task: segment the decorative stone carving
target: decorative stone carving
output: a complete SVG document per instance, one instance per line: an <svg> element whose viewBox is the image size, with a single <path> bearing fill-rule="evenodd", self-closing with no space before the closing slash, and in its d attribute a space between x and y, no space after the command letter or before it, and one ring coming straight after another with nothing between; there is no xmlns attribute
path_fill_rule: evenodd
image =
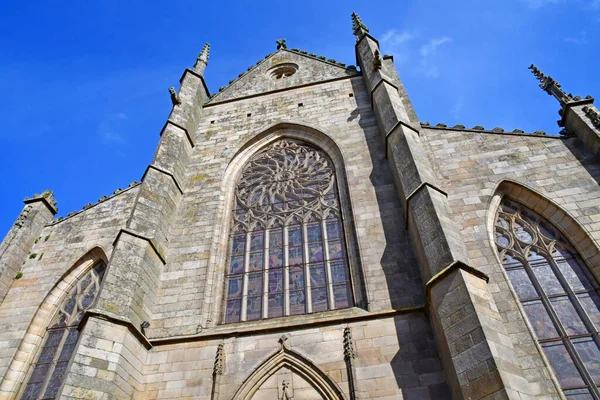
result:
<svg viewBox="0 0 600 400"><path fill-rule="evenodd" d="M344 351L344 355L346 359L352 359L356 358L356 354L352 338L351 328L347 327L344 330L343 337Z"/></svg>
<svg viewBox="0 0 600 400"><path fill-rule="evenodd" d="M595 108L587 106L583 107L582 110L590 120L594 126L595 128L600 129L600 114Z"/></svg>
<svg viewBox="0 0 600 400"><path fill-rule="evenodd" d="M382 67L382 61L379 50L375 50L374 54L374 58L372 62L373 64L373 68L376 70L380 70Z"/></svg>
<svg viewBox="0 0 600 400"><path fill-rule="evenodd" d="M224 371L224 346L223 344L219 344L217 349L217 353L216 353L213 371L213 375L222 375Z"/></svg>
<svg viewBox="0 0 600 400"><path fill-rule="evenodd" d="M181 101L178 94L175 90L174 87L171 87L167 90L169 90L170 96L173 106L175 106L181 104Z"/></svg>
<svg viewBox="0 0 600 400"><path fill-rule="evenodd" d="M280 349L283 350L289 349L289 335L285 334L283 335L282 335L278 341L280 345Z"/></svg>
<svg viewBox="0 0 600 400"><path fill-rule="evenodd" d="M286 39L285 38L281 38L283 39L276 40L277 46L277 50L283 49L287 49Z"/></svg>
<svg viewBox="0 0 600 400"><path fill-rule="evenodd" d="M32 208L32 206L31 205L27 205L22 211L20 215L18 217L15 223L15 226L19 227L19 228L23 226L26 220L28 215Z"/></svg>
<svg viewBox="0 0 600 400"><path fill-rule="evenodd" d="M358 42L363 36L369 32L369 30L363 22L357 13L353 12L351 15L352 19L352 23L353 33L356 37Z"/></svg>

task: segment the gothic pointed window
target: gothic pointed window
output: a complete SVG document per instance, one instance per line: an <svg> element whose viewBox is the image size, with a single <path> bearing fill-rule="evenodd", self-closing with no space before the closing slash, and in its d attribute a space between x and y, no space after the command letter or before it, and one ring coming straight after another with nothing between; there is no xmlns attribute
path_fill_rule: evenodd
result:
<svg viewBox="0 0 600 400"><path fill-rule="evenodd" d="M86 310L90 309L94 304L105 269L105 263L99 262L84 275L72 288L61 305L57 313L48 327L44 343L31 375L22 395L21 399L53 399L57 397L67 372L67 368L75 350L79 334L78 326Z"/></svg>
<svg viewBox="0 0 600 400"><path fill-rule="evenodd" d="M599 398L600 374L600 302L598 283L590 273L569 241L546 219L522 205L504 198L495 222L495 239L499 255L507 274L529 320L540 344L567 398L578 399Z"/></svg>
<svg viewBox="0 0 600 400"><path fill-rule="evenodd" d="M227 271L227 287L224 319L226 323L255 320L346 308L353 305L351 293L349 273L335 172L332 161L325 153L305 143L289 139L283 139L274 143L252 157L242 170L235 192L235 206L230 241L230 256Z"/></svg>

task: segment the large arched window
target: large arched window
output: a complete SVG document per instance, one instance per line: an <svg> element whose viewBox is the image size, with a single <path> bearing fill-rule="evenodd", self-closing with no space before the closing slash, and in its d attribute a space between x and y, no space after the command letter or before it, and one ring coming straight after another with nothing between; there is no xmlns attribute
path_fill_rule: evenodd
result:
<svg viewBox="0 0 600 400"><path fill-rule="evenodd" d="M98 262L73 286L47 329L45 340L37 361L21 398L26 400L43 399L55 399L64 380L68 365L74 352L79 335L78 326L86 310L93 306L105 269L105 262Z"/></svg>
<svg viewBox="0 0 600 400"><path fill-rule="evenodd" d="M352 300L346 250L334 167L331 160L324 152L298 140L284 139L272 144L253 156L243 168L235 190L235 206L230 241L230 256L227 271L227 286L225 312L225 323L247 321L352 307Z"/></svg>
<svg viewBox="0 0 600 400"><path fill-rule="evenodd" d="M578 256L576 250L549 221L522 205L504 197L497 215L495 226L495 239L500 257L507 274L528 318L566 396L571 399L598 399L600 382L600 343L598 332L600 325L600 301L597 282Z"/></svg>

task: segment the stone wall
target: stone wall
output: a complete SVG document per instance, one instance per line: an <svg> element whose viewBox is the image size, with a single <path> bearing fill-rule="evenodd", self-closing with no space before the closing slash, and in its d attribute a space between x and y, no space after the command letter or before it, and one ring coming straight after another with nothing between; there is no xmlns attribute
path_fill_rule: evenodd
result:
<svg viewBox="0 0 600 400"><path fill-rule="evenodd" d="M531 189L516 190L516 199L532 208L546 199L569 214L596 243L600 236L600 189L598 182L600 174L595 157L576 138L549 137L503 133L481 132L426 128L423 136L432 163L443 188L448 194L448 198L454 218L462 227L462 233L468 252L470 264L490 277L488 288L492 294L523 370L534 395L552 394L556 392L555 382L550 378L553 374L541 355L541 351L523 317L523 312L499 261L496 253L492 235L498 201L493 201L495 195L503 195L506 191L500 187L502 182ZM579 248L585 259L592 260L589 267L597 267L597 245L590 244ZM564 233L577 245L581 239L581 232L571 230ZM558 225L563 231L570 228ZM551 218L554 212L550 212L546 217Z"/></svg>

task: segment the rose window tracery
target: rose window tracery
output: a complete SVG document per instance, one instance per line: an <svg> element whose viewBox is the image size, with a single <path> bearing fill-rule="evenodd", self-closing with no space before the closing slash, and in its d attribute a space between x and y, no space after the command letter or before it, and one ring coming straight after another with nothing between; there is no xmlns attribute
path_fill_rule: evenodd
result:
<svg viewBox="0 0 600 400"><path fill-rule="evenodd" d="M333 163L326 154L316 148L295 140L284 139L274 143L250 159L243 169L236 188L236 201L230 245L231 252L227 277L227 294L225 322L235 322L314 312L349 307L351 302L348 267Z"/></svg>

